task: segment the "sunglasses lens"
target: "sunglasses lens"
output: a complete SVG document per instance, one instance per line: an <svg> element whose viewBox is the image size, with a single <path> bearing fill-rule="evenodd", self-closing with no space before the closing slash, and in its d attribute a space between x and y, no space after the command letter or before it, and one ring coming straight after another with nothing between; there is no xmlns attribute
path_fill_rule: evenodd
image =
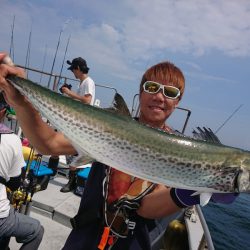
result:
<svg viewBox="0 0 250 250"><path fill-rule="evenodd" d="M157 93L161 88L164 89L164 95L168 98L172 99L176 99L180 94L180 90L177 88L173 86L162 85L156 82L152 82L148 81L149 82L145 82L143 86L145 92L153 94Z"/></svg>
<svg viewBox="0 0 250 250"><path fill-rule="evenodd" d="M152 82L147 82L144 84L144 88L146 92L151 93L157 93L159 91L160 85L156 83Z"/></svg>
<svg viewBox="0 0 250 250"><path fill-rule="evenodd" d="M179 91L180 93L179 89L171 86L164 86L164 92L165 96L172 98L177 98L179 95Z"/></svg>

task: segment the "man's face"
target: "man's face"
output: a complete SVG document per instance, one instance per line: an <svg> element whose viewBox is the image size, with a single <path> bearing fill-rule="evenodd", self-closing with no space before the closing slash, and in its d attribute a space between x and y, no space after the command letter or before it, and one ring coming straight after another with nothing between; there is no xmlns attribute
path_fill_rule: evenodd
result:
<svg viewBox="0 0 250 250"><path fill-rule="evenodd" d="M160 127L164 124L166 120L171 114L179 103L179 99L170 99L164 96L161 89L160 91L154 94L150 93L146 93L145 91L142 91L140 95L140 120L144 123L148 124L154 127Z"/></svg>
<svg viewBox="0 0 250 250"><path fill-rule="evenodd" d="M79 68L75 68L77 69L73 69L72 71L76 79L79 79L81 74L82 74Z"/></svg>

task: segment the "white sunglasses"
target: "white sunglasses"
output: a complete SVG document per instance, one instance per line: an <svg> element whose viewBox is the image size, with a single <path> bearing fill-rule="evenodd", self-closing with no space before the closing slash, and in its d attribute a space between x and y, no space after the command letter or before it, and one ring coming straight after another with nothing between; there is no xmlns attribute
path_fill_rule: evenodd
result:
<svg viewBox="0 0 250 250"><path fill-rule="evenodd" d="M159 83L151 81L146 81L143 85L143 90L147 93L152 94L154 94L158 93L162 88L163 94L164 96L170 99L177 99L180 95L180 90L177 88L173 86L159 84Z"/></svg>

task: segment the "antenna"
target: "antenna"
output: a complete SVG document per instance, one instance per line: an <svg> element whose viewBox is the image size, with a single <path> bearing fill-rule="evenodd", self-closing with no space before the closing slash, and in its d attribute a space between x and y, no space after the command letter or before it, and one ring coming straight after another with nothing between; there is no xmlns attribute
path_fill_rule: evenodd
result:
<svg viewBox="0 0 250 250"><path fill-rule="evenodd" d="M223 123L215 132L215 134L230 120L236 112L240 111L239 110L243 105L242 103L241 106L240 104L238 108L237 106L237 109L226 119Z"/></svg>

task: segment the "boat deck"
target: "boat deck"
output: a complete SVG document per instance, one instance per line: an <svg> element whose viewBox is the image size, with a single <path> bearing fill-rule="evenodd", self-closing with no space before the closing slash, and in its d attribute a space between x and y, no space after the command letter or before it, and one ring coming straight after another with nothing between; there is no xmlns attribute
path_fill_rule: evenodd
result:
<svg viewBox="0 0 250 250"><path fill-rule="evenodd" d="M78 210L81 198L73 193L74 192L64 193L60 192L61 187L68 181L64 176L58 175L50 181L46 190L39 192L35 193L32 200L32 206L30 216L39 220L43 226L45 230L43 239L39 248L39 250L59 250L63 247L66 240L71 230L70 218L76 215ZM169 222L176 217L176 213L175 215L170 216L164 220L158 222L156 228L150 234L150 236L155 242L152 249L156 250L160 250L160 243L159 238L161 238L164 232L163 230ZM10 249L15 250L19 249L21 245L16 242L15 238L12 238L10 244Z"/></svg>
<svg viewBox="0 0 250 250"><path fill-rule="evenodd" d="M44 236L40 246L38 250L58 250L62 248L71 230L71 227L69 219L77 213L79 206L80 201L80 197L76 195L71 192L67 193L61 193L60 189L68 180L64 177L58 175L53 179L49 183L47 189L43 191L35 193L33 197L33 202L31 211L30 216L35 218L39 220L45 229ZM15 238L12 238L10 244L10 249L15 250L19 249L21 245L16 242Z"/></svg>
<svg viewBox="0 0 250 250"><path fill-rule="evenodd" d="M52 179L51 179L46 190L41 191L34 194L30 216L39 220L45 229L43 239L38 250L61 250L71 230L70 218L74 217L78 210L81 198L72 192L66 193L61 193L60 190L63 185L68 181L65 176L61 176L59 174ZM150 236L153 250L157 250L162 249L162 238L167 225L174 219L179 218L180 214L179 212L156 222L156 227L150 232ZM190 245L190 249L208 249L205 247L199 248L201 242L203 230L200 226L199 220L194 221L193 219L185 222L190 225L188 227L189 238L191 234L197 239L190 239L194 242ZM12 238L10 242L10 250L17 250L22 246L16 242L15 238Z"/></svg>

